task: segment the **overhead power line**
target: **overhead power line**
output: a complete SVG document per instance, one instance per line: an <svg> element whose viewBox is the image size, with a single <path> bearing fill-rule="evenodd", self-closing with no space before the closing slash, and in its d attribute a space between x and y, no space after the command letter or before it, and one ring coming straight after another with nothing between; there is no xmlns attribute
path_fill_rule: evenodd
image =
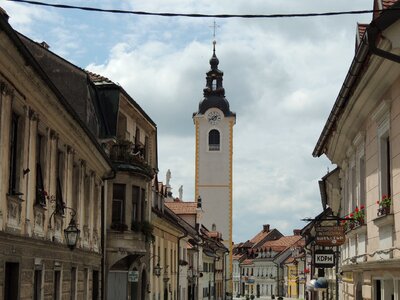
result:
<svg viewBox="0 0 400 300"><path fill-rule="evenodd" d="M159 12L137 11L124 10L112 9L104 9L92 7L78 6L69 5L61 4L54 4L36 1L24 0L7 0L7 1L31 4L31 5L35 5L51 7L69 9L73 9L96 12L109 13L122 14L145 15L150 16L173 17L207 18L246 18L250 19L255 18L285 18L308 17L330 16L364 14L384 11L382 10L365 10L343 11L332 12L312 13L302 13L280 14L210 14L188 13L177 13ZM400 10L400 8L389 8L395 10Z"/></svg>

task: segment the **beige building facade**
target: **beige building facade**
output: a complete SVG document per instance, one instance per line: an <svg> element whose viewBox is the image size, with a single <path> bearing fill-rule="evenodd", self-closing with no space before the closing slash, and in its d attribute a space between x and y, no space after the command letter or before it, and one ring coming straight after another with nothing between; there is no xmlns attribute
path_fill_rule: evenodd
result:
<svg viewBox="0 0 400 300"><path fill-rule="evenodd" d="M94 132L89 127L71 107L66 96L57 88L53 79L41 66L28 46L30 42L27 38L16 33L8 23L8 17L4 11L0 11L0 154L2 158L0 167L0 299L96 299L100 297L101 277L101 189L112 168L106 156L96 141ZM76 248L72 251L67 247L64 232L73 217L81 234ZM88 106L93 105L89 97L81 100L86 101Z"/></svg>
<svg viewBox="0 0 400 300"><path fill-rule="evenodd" d="M400 222L400 183L399 161L400 155L400 70L400 14L390 8L399 8L399 1L382 1L378 0L374 2L374 9L385 9L381 14L374 14L374 21L368 25L358 25L356 53L348 74L313 154L317 156L324 154L339 167L338 188L336 183L330 183L327 203L336 215L345 219L341 221L346 233L346 242L341 248L341 270L340 299L400 299L400 246L399 242Z"/></svg>

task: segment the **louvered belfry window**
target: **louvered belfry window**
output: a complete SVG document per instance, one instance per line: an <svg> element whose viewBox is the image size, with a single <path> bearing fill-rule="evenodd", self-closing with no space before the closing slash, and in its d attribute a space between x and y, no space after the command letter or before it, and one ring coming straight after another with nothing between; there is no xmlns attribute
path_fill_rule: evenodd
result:
<svg viewBox="0 0 400 300"><path fill-rule="evenodd" d="M220 134L218 130L214 129L209 132L209 151L219 151L220 149Z"/></svg>

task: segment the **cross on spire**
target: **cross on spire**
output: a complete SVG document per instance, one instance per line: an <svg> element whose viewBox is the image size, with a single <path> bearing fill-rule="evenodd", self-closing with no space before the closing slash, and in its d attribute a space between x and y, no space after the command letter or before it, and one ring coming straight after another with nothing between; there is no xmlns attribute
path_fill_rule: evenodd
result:
<svg viewBox="0 0 400 300"><path fill-rule="evenodd" d="M216 37L216 29L220 27L216 22L214 18L213 25L208 27L213 27L213 38L215 41Z"/></svg>

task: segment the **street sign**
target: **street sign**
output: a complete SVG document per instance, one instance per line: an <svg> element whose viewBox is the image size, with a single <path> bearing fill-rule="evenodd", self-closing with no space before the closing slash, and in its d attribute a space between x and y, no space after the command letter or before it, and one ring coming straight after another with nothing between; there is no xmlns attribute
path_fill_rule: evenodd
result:
<svg viewBox="0 0 400 300"><path fill-rule="evenodd" d="M315 229L316 232L315 239L316 244L322 246L326 246L330 247L343 245L345 241L345 236L343 226L316 226Z"/></svg>
<svg viewBox="0 0 400 300"><path fill-rule="evenodd" d="M139 272L137 271L129 271L128 274L128 282L138 282Z"/></svg>
<svg viewBox="0 0 400 300"><path fill-rule="evenodd" d="M335 255L334 251L330 250L316 250L314 254L314 263L315 267L320 268L330 268L334 266L335 266Z"/></svg>

